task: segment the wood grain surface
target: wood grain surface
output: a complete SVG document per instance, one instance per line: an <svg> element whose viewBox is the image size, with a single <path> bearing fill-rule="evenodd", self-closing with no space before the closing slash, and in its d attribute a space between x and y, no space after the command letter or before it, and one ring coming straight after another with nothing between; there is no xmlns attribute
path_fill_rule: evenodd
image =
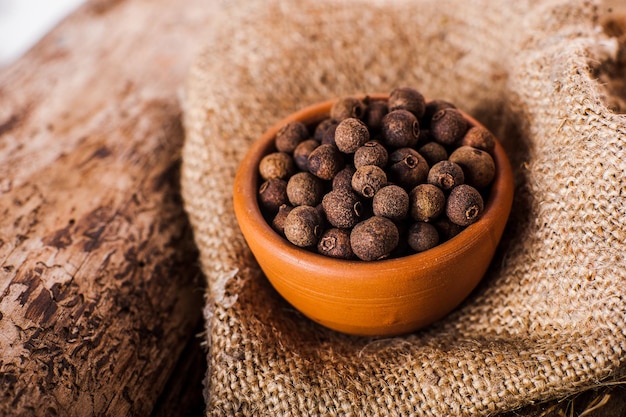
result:
<svg viewBox="0 0 626 417"><path fill-rule="evenodd" d="M151 414L188 341L195 337L201 317L204 282L196 262L196 251L179 192L180 151L183 140L178 93L210 16L210 7L203 1L139 0L98 0L87 3L16 63L0 71L0 379L0 415L122 416Z"/></svg>

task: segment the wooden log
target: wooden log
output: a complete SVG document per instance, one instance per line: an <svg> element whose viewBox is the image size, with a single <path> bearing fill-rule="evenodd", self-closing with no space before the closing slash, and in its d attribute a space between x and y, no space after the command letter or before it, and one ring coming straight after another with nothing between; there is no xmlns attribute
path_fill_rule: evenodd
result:
<svg viewBox="0 0 626 417"><path fill-rule="evenodd" d="M82 7L16 63L0 71L0 324L0 415L122 416L127 415L150 415L201 317L204 282L196 262L197 253L182 206L178 181L183 133L177 96L210 17L211 6L201 0L94 0Z"/></svg>

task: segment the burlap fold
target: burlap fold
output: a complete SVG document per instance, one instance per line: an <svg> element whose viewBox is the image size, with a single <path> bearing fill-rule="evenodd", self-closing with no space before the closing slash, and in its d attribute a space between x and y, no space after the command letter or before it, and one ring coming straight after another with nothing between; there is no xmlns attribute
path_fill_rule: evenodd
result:
<svg viewBox="0 0 626 417"><path fill-rule="evenodd" d="M214 32L190 73L183 97L186 138L183 153L182 183L185 206L191 221L209 287L205 312L209 363L205 393L208 415L427 415L431 416L495 414L534 402L570 394L623 374L626 333L626 118L606 107L611 95L597 79L597 69L617 52L618 43L598 29L598 4L591 1L545 0L510 2L433 0L415 1L257 0L223 5ZM387 92L397 85L413 85L429 97L451 100L492 129L502 140L516 171L516 194L511 218L495 260L480 287L457 311L429 328L403 337L372 339L347 336L322 328L303 317L276 294L257 267L237 226L232 207L232 181L240 158L265 129L295 110L324 99L366 92Z"/></svg>

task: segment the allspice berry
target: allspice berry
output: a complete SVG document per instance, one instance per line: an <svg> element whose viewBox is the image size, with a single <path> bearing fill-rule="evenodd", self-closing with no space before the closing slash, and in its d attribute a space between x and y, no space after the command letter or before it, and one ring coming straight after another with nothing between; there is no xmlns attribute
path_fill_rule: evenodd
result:
<svg viewBox="0 0 626 417"><path fill-rule="evenodd" d="M426 160L429 166L431 167L438 162L448 159L448 152L444 146L434 141L429 141L417 149L418 153L423 156Z"/></svg>
<svg viewBox="0 0 626 417"><path fill-rule="evenodd" d="M495 147L495 138L491 132L485 128L481 126L473 126L467 131L462 139L461 145L465 146L469 146L480 149L489 153L492 154Z"/></svg>
<svg viewBox="0 0 626 417"><path fill-rule="evenodd" d="M456 224L452 222L449 218L445 216L441 216L432 223L435 227L439 233L440 241L443 242L448 240L454 237L460 233L465 227Z"/></svg>
<svg viewBox="0 0 626 417"><path fill-rule="evenodd" d="M328 144L321 144L309 154L308 161L308 169L310 173L324 180L331 180L345 165L344 158L343 156L336 146Z"/></svg>
<svg viewBox="0 0 626 417"><path fill-rule="evenodd" d="M495 162L488 152L468 146L460 146L450 154L449 160L459 165L462 169L464 173L466 183L480 189L489 185L495 177Z"/></svg>
<svg viewBox="0 0 626 417"><path fill-rule="evenodd" d="M330 117L336 121L339 122L347 118L355 118L359 119L363 117L366 109L366 105L363 100L353 97L342 97L333 104L330 110Z"/></svg>
<svg viewBox="0 0 626 417"><path fill-rule="evenodd" d="M286 188L286 192L289 202L294 206L306 205L315 206L321 202L322 200L324 189L324 185L320 179L308 172L298 172L289 178Z"/></svg>
<svg viewBox="0 0 626 417"><path fill-rule="evenodd" d="M319 254L339 259L351 259L355 257L350 244L350 231L347 229L331 228L324 231L317 244L317 250Z"/></svg>
<svg viewBox="0 0 626 417"><path fill-rule="evenodd" d="M278 151L288 153L292 153L299 143L309 138L309 134L307 126L302 121L291 121L282 126L278 131L275 138L275 145Z"/></svg>
<svg viewBox="0 0 626 417"><path fill-rule="evenodd" d="M432 248L438 245L440 240L438 231L435 226L429 223L421 222L414 222L409 228L407 238L408 243L411 248L417 252L422 252Z"/></svg>
<svg viewBox="0 0 626 417"><path fill-rule="evenodd" d="M450 108L456 109L457 107L452 103L445 100L435 99L427 102L425 108L425 112L423 116L420 120L423 129L430 129L431 120L434 114L443 109Z"/></svg>
<svg viewBox="0 0 626 417"><path fill-rule="evenodd" d="M361 120L354 118L346 118L339 123L335 132L335 144L340 151L344 153L351 154L355 152L360 147L369 141L370 137L368 128Z"/></svg>
<svg viewBox="0 0 626 417"><path fill-rule="evenodd" d="M286 218L289 213L293 208L293 206L286 204L284 204L279 207L278 211L272 220L271 225L274 230L282 236L284 237L284 226Z"/></svg>
<svg viewBox="0 0 626 417"><path fill-rule="evenodd" d="M397 228L393 221L384 217L377 216L373 216L354 226L350 234L350 245L355 255L360 259L366 261L380 260L386 258L397 247L399 240L399 233Z"/></svg>
<svg viewBox="0 0 626 417"><path fill-rule="evenodd" d="M384 168L388 161L388 153L385 147L379 141L369 141L357 149L354 154L353 163L356 168L366 165L375 165Z"/></svg>
<svg viewBox="0 0 626 417"><path fill-rule="evenodd" d="M264 182L263 182L259 188L258 194L259 202L262 208L273 214L277 212L282 205L288 203L288 198L286 190L287 188L287 181L277 178L273 178Z"/></svg>
<svg viewBox="0 0 626 417"><path fill-rule="evenodd" d="M431 119L430 128L431 134L436 141L446 146L456 145L462 139L468 128L468 123L467 121L459 110L452 108L445 108L436 112Z"/></svg>
<svg viewBox="0 0 626 417"><path fill-rule="evenodd" d="M418 120L413 113L402 109L398 109L390 112L385 115L382 122L382 132L385 145L391 148L413 147L417 145L420 134L420 128Z"/></svg>
<svg viewBox="0 0 626 417"><path fill-rule="evenodd" d="M389 156L389 163L388 172L391 181L400 185L409 190L417 185L426 181L429 169L428 163L417 151L412 148L401 148L392 152Z"/></svg>
<svg viewBox="0 0 626 417"><path fill-rule="evenodd" d="M389 111L388 105L386 101L380 100L373 100L368 104L365 115L363 119L369 128L373 130L378 130L382 128L382 122L383 118Z"/></svg>
<svg viewBox="0 0 626 417"><path fill-rule="evenodd" d="M308 171L308 158L311 152L318 147L320 143L314 139L308 139L299 143L296 147L293 152L293 158L296 165L300 170L304 171Z"/></svg>
<svg viewBox="0 0 626 417"><path fill-rule="evenodd" d="M372 202L372 206L374 215L388 218L396 221L404 219L407 215L409 210L409 195L403 188L397 185L387 185L379 190L374 196Z"/></svg>
<svg viewBox="0 0 626 417"><path fill-rule="evenodd" d="M365 165L356 169L351 181L352 188L360 195L367 198L373 198L376 192L385 185L387 184L387 177L383 169L374 165Z"/></svg>
<svg viewBox="0 0 626 417"><path fill-rule="evenodd" d="M293 208L288 214L284 223L284 235L293 244L300 247L310 247L316 245L322 233L322 219L317 208L310 206L299 206Z"/></svg>
<svg viewBox="0 0 626 417"><path fill-rule="evenodd" d="M464 174L462 168L457 164L448 160L443 160L433 165L430 169L428 174L427 181L430 184L436 185L444 191L448 191L457 186L464 183Z"/></svg>
<svg viewBox="0 0 626 417"><path fill-rule="evenodd" d="M322 202L322 207L328 221L332 226L340 228L350 228L360 221L363 214L363 206L358 195L350 189L340 188L331 191L324 195Z"/></svg>
<svg viewBox="0 0 626 417"><path fill-rule="evenodd" d="M321 143L326 131L327 130L332 127L335 128L338 122L329 117L317 124L314 130L313 139Z"/></svg>
<svg viewBox="0 0 626 417"><path fill-rule="evenodd" d="M332 189L339 189L344 188L352 190L352 186L351 181L352 181L352 177L356 171L356 169L353 164L348 164L333 177L332 182Z"/></svg>
<svg viewBox="0 0 626 417"><path fill-rule="evenodd" d="M324 132L321 140L321 144L328 144L336 146L335 138L335 134L338 124L339 123L335 122L334 123L326 128Z"/></svg>
<svg viewBox="0 0 626 417"><path fill-rule="evenodd" d="M454 223L461 226L467 226L477 221L481 215L484 209L484 203L481 194L473 187L467 184L463 184L452 189L446 203L446 216Z"/></svg>
<svg viewBox="0 0 626 417"><path fill-rule="evenodd" d="M273 152L263 157L259 164L259 173L264 180L274 179L272 178L286 179L293 174L296 170L295 164L292 157L286 153L282 152Z"/></svg>
<svg viewBox="0 0 626 417"><path fill-rule="evenodd" d="M388 106L390 111L401 109L407 110L415 115L418 119L424 116L426 104L424 97L419 91L411 87L397 87L391 91L388 101Z"/></svg>
<svg viewBox="0 0 626 417"><path fill-rule="evenodd" d="M446 205L446 199L442 190L438 187L434 185L425 183L414 187L409 194L410 208L410 215L413 220L424 222L430 222L441 216L445 209Z"/></svg>

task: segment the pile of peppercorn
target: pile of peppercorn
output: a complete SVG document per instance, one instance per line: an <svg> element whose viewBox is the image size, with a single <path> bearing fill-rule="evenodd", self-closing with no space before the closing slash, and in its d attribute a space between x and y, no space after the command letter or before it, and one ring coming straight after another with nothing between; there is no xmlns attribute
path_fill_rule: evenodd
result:
<svg viewBox="0 0 626 417"><path fill-rule="evenodd" d="M419 91L410 87L398 87L391 92L387 100L351 97L340 98L331 108L329 117L310 127L298 121L286 123L275 136L275 151L265 156L258 166L263 181L259 188L258 199L265 217L274 229L293 244L331 257L345 259L377 260L425 251L458 234L462 229L478 220L484 209L484 198L495 176L495 164L492 155L495 144L494 136L483 127L472 125L452 103L441 100L426 101Z"/></svg>

